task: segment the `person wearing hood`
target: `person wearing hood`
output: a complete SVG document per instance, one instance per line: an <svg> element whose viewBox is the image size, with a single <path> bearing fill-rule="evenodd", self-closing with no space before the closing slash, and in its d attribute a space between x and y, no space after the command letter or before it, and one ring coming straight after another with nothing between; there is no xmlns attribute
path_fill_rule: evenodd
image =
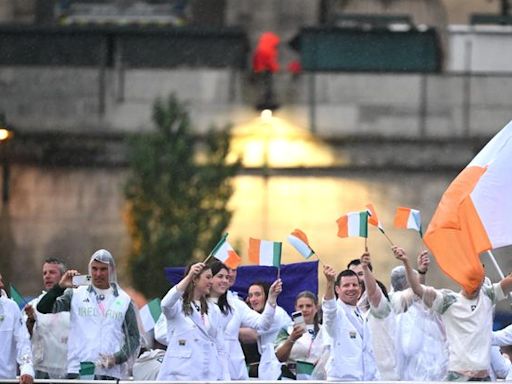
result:
<svg viewBox="0 0 512 384"><path fill-rule="evenodd" d="M121 289L117 282L116 269L114 259L108 250L100 249L91 256L89 264L90 281L85 285L77 286L73 285L73 277L79 275L79 271L73 270L66 271L60 281L41 298L37 306L37 310L42 313L54 313L65 311L70 311L70 328L68 342L68 378L78 378L81 362L91 362L95 364L95 379L103 380L122 379L122 364L128 361L132 356L136 356L140 341L134 306L128 294Z"/></svg>

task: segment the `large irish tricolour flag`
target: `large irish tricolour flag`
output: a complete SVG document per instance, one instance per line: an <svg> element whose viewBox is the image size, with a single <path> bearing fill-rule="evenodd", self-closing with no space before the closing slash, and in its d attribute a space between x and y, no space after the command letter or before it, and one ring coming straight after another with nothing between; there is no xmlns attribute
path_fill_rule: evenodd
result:
<svg viewBox="0 0 512 384"><path fill-rule="evenodd" d="M449 276L469 292L475 291L479 286L484 274L483 268L479 258L481 252L512 244L511 220L512 216L512 121L493 138L455 179L445 192L424 236L424 240L434 255L441 269Z"/></svg>

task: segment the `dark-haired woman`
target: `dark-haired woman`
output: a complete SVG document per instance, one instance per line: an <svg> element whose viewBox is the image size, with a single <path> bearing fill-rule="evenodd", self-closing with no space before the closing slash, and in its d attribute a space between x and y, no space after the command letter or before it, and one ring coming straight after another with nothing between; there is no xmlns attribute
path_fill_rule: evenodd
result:
<svg viewBox="0 0 512 384"><path fill-rule="evenodd" d="M210 299L217 303L222 315L225 326L225 348L228 359L229 372L231 380L248 380L248 374L244 355L238 338L238 334L241 327L248 327L258 331L267 331L273 325L277 298L282 289L282 284L280 280L274 282L269 291L269 298L261 314L251 309L235 295L228 291L231 284L228 277L229 271L225 265L219 262L215 262L211 264L213 277L212 282L212 288L210 294Z"/></svg>
<svg viewBox="0 0 512 384"><path fill-rule="evenodd" d="M158 377L160 381L200 381L229 380L229 375L227 370L221 314L218 307L207 300L212 284L212 270L203 263L196 263L189 268L184 278L167 293L161 304L163 312L167 320L167 335L168 345Z"/></svg>

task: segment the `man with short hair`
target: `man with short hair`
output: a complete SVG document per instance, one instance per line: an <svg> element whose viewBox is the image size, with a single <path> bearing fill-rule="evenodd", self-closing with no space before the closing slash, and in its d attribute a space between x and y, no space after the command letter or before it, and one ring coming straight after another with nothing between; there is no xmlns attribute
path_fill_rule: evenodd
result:
<svg viewBox="0 0 512 384"><path fill-rule="evenodd" d="M365 381L378 380L379 376L376 366L373 350L370 330L357 305L361 292L361 287L357 274L351 270L345 270L339 273L337 277L334 269L326 264L323 271L326 278L326 289L322 307L324 327L331 339L331 353L326 367L328 380L347 381ZM334 298L336 292L338 299Z"/></svg>
<svg viewBox="0 0 512 384"><path fill-rule="evenodd" d="M1 273L0 276L0 352L0 379L16 379L17 363L19 366L20 372L20 376L19 380L20 384L32 384L34 375L32 364L32 355L29 337L27 330L23 324L21 316L21 312L17 304L6 296L4 289L4 285Z"/></svg>
<svg viewBox="0 0 512 384"><path fill-rule="evenodd" d="M95 378L101 380L121 379L123 375L120 365L125 362L137 352L140 341L134 306L129 296L118 286L115 263L113 257L107 250L102 249L97 251L91 256L89 264L89 274L91 278L89 284L77 287L73 286L73 277L80 274L75 270L68 270L57 284L42 297L37 306L37 310L42 313L70 311L70 328L68 346L68 378L78 378L81 362L95 362Z"/></svg>
<svg viewBox="0 0 512 384"><path fill-rule="evenodd" d="M370 307L366 291L365 283L364 279L363 266L360 259L352 259L347 265L347 269L355 272L359 280L361 287L361 292L360 297L357 304L360 310L366 315ZM371 263L368 266L371 273L373 270Z"/></svg>
<svg viewBox="0 0 512 384"><path fill-rule="evenodd" d="M64 312L44 314L37 311L36 307L39 301L53 286L59 282L66 270L64 263L55 258L47 258L43 265L43 281L44 289L40 296L31 301L25 308L25 320L28 331L31 337L35 374L35 379L65 378L67 371L67 345L69 329L69 312Z"/></svg>

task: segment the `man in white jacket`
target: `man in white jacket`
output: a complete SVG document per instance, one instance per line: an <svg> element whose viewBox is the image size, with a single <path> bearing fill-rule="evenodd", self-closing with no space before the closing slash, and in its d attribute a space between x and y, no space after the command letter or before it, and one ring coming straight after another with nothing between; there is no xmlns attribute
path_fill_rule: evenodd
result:
<svg viewBox="0 0 512 384"><path fill-rule="evenodd" d="M343 381L367 381L378 380L379 376L376 366L374 353L372 347L371 333L366 320L361 314L357 304L362 291L357 274L350 270L345 270L339 273L337 277L334 269L329 266L324 266L324 273L327 283L322 307L323 311L324 328L331 339L331 353L326 368L328 380ZM338 299L334 298L336 292Z"/></svg>
<svg viewBox="0 0 512 384"><path fill-rule="evenodd" d="M44 289L40 296L31 301L24 309L26 326L31 337L35 374L35 379L48 379L50 378L61 379L65 378L67 371L67 346L69 330L69 312L64 312L45 314L39 313L36 309L38 302L53 286L59 282L66 270L65 266L60 260L53 258L47 258L43 265L43 281Z"/></svg>
<svg viewBox="0 0 512 384"><path fill-rule="evenodd" d="M2 276L0 273L0 352L0 379L16 379L17 363L20 369L20 384L32 384L34 375L32 364L32 355L28 333L22 321L21 312L17 304L13 301L9 299L5 293Z"/></svg>
<svg viewBox="0 0 512 384"><path fill-rule="evenodd" d="M79 376L80 367L82 362L91 362L95 364L95 375L98 380L122 379L123 374L121 365L137 353L140 341L138 327L134 307L129 296L118 286L114 259L108 250L100 249L91 256L89 264L89 273L91 280L89 284L77 287L73 286L73 276L80 274L75 270L68 270L59 282L41 298L37 306L37 310L42 313L70 311L70 329L68 343L68 378L75 378Z"/></svg>

